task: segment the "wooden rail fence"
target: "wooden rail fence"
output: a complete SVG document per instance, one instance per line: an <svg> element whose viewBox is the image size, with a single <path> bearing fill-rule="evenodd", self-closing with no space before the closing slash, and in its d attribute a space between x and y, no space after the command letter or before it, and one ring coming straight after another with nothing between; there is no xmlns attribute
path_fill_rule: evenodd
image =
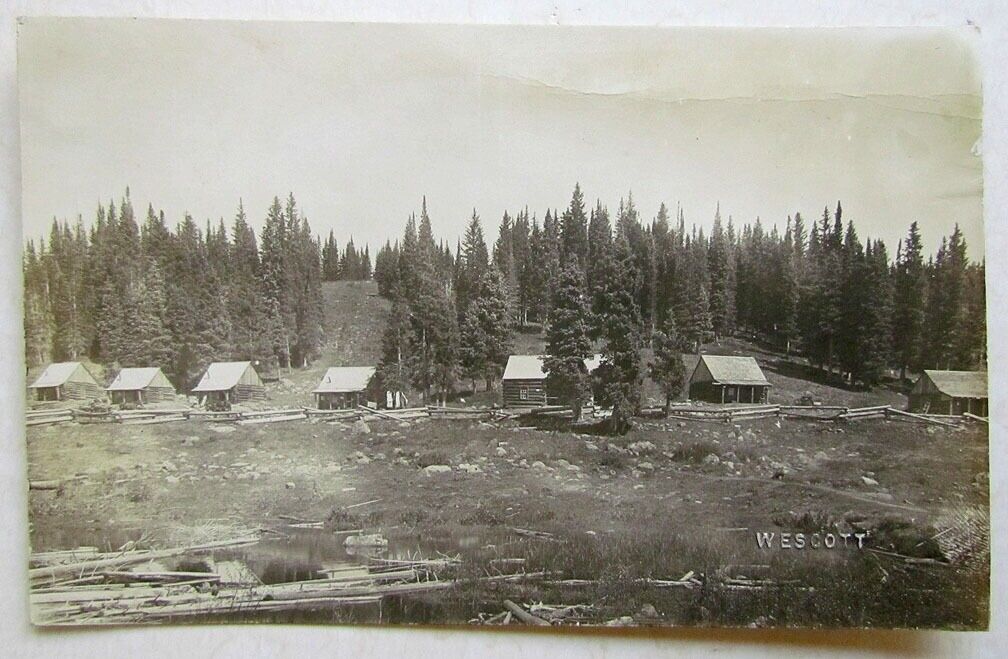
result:
<svg viewBox="0 0 1008 659"><path fill-rule="evenodd" d="M322 410L310 408L289 408L218 412L186 408L94 411L68 408L26 411L26 426L31 427L71 422L86 423L117 423L125 425L140 425L187 421L226 422L242 425L311 420L346 422L366 418L406 422L420 419L502 421L522 417L529 418L559 416L570 416L570 407L558 406L518 409L430 406L391 410L380 410L358 405L355 409ZM873 419L894 419L953 428L968 422L988 423L988 419L971 414L959 416L918 414L896 409L888 404L856 408L837 406L761 405L723 407L677 406L671 407L666 418L687 421L715 421L728 422L768 418L806 419L831 422ZM594 407L586 407L583 418L603 418L607 412ZM663 409L653 407L642 410L642 414L655 414Z"/></svg>

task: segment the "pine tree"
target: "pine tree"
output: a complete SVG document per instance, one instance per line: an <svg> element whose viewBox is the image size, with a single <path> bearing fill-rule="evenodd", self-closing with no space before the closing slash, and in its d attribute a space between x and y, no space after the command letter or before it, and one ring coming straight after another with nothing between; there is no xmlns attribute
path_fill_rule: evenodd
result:
<svg viewBox="0 0 1008 659"><path fill-rule="evenodd" d="M508 213L505 210L498 232L498 238L494 245L493 260L494 267L502 274L505 287L507 306L510 314L514 319L518 319L518 273L515 262L513 248L513 223Z"/></svg>
<svg viewBox="0 0 1008 659"><path fill-rule="evenodd" d="M865 254L865 288L863 292L861 314L863 323L861 328L860 351L857 373L858 378L867 385L873 386L879 383L892 360L893 333L892 328L893 291L887 252L881 240L868 243Z"/></svg>
<svg viewBox="0 0 1008 659"><path fill-rule="evenodd" d="M551 307L546 333L547 341L546 354L543 360L546 376L546 387L550 395L571 406L574 421L580 420L582 407L590 392L589 381L584 360L591 356L591 342L588 336L590 311L585 290L586 286L584 275L577 262L573 260L566 263L561 269Z"/></svg>
<svg viewBox="0 0 1008 659"><path fill-rule="evenodd" d="M906 380L907 369L920 370L920 347L921 337L924 327L924 304L927 280L924 265L922 243L917 222L913 222L910 226L906 240L901 242L898 250L895 273L894 296L894 315L893 330L895 355L900 371L900 380Z"/></svg>
<svg viewBox="0 0 1008 659"><path fill-rule="evenodd" d="M382 355L375 373L382 390L405 393L410 390L414 378L409 366L413 363L411 352L412 328L409 309L403 300L394 300L392 307L382 338Z"/></svg>
<svg viewBox="0 0 1008 659"><path fill-rule="evenodd" d="M560 261L565 264L576 258L581 269L585 269L588 252L587 217L585 213L584 200L580 185L576 183L570 204L564 212L560 226Z"/></svg>
<svg viewBox="0 0 1008 659"><path fill-rule="evenodd" d="M460 359L464 372L470 379L484 378L488 392L493 389L493 384L500 376L511 352L514 320L510 312L508 294L504 276L495 266L484 274L476 294L470 302L461 324Z"/></svg>
<svg viewBox="0 0 1008 659"><path fill-rule="evenodd" d="M460 249L458 268L459 272L455 289L458 308L460 315L464 316L470 301L483 277L489 268L489 255L479 217L474 209L466 230Z"/></svg>
<svg viewBox="0 0 1008 659"><path fill-rule="evenodd" d="M617 238L610 267L605 270L600 283L609 301L607 310L601 319L603 345L602 352L602 364L598 370L600 401L603 405L613 407L610 419L611 430L618 434L625 433L629 428L631 418L639 412L643 377L641 366L641 331L642 323L638 306L634 296L634 283L637 279L632 251L624 236Z"/></svg>
<svg viewBox="0 0 1008 659"><path fill-rule="evenodd" d="M526 274L529 268L531 224L528 207L517 215L512 226L512 253L514 265L514 289L516 321L523 327L527 322L530 304L525 284L526 280Z"/></svg>
<svg viewBox="0 0 1008 659"><path fill-rule="evenodd" d="M521 283L522 293L527 309L527 318L544 324L548 307L548 273L544 265L546 258L546 244L537 220L533 218L529 239L529 253L527 261L522 271Z"/></svg>
<svg viewBox="0 0 1008 659"><path fill-rule="evenodd" d="M696 354L700 354L700 348L711 338L713 331L713 326L710 312L709 297L705 286L701 285L689 290L683 330L683 335Z"/></svg>
<svg viewBox="0 0 1008 659"><path fill-rule="evenodd" d="M398 288L399 269L398 262L399 257L398 242L394 247L388 241L380 248L375 258L373 276L378 286L379 294L387 299L391 299Z"/></svg>
<svg viewBox="0 0 1008 659"><path fill-rule="evenodd" d="M147 267L143 278L134 289L135 302L131 305L133 322L131 326L133 334L133 340L130 358L122 360L122 366L137 366L168 365L174 357L173 341L167 325L167 309L165 283L160 267L157 263L151 261Z"/></svg>
<svg viewBox="0 0 1008 659"><path fill-rule="evenodd" d="M42 262L46 257L43 246L41 259L37 256L33 242L29 241L25 249L25 254L23 262L24 288L23 302L24 306L24 331L26 363L29 368L50 362L55 329L47 292L48 284L46 275Z"/></svg>
<svg viewBox="0 0 1008 659"><path fill-rule="evenodd" d="M649 375L658 384L665 396L665 415L669 413L672 400L679 397L683 390L686 380L686 372L682 354L684 342L676 327L674 314L669 312L660 330L656 331L652 340L653 358L649 365Z"/></svg>
<svg viewBox="0 0 1008 659"><path fill-rule="evenodd" d="M722 226L719 205L715 214L713 229L708 246L708 260L711 284L710 299L710 308L713 332L716 339L729 335L734 330L736 310L735 300L736 296L736 271L734 249L728 240Z"/></svg>
<svg viewBox="0 0 1008 659"><path fill-rule="evenodd" d="M616 267L612 233L610 226L608 211L598 202L591 214L590 235L590 253L586 270L586 275L591 307L591 326L589 337L595 341L603 335L607 317L612 313L611 286L612 270Z"/></svg>

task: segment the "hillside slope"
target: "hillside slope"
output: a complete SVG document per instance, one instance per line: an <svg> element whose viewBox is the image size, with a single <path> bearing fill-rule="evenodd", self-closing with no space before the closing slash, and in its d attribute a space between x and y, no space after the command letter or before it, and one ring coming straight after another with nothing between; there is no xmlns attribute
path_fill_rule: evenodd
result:
<svg viewBox="0 0 1008 659"><path fill-rule="evenodd" d="M320 357L306 368L295 369L290 373L284 373L280 382L267 385L271 406L303 406L312 404L311 391L315 388L327 368L334 366L375 366L381 356L381 340L390 310L390 302L378 295L377 283L371 281L323 282L324 340Z"/></svg>
<svg viewBox="0 0 1008 659"><path fill-rule="evenodd" d="M307 367L284 375L280 382L268 385L270 406L303 406L312 404L311 393L327 368L333 366L375 366L381 355L381 341L390 311L390 302L379 296L376 282L352 282L327 282L323 284L325 339L320 358ZM756 358L773 386L771 401L792 403L805 392L812 393L814 398L828 404L849 405L892 404L900 408L905 407L905 396L883 387L870 391L853 391L827 384L810 377L797 359L786 359L783 355L768 351L741 339L725 339L720 345L709 344L704 347L704 353L750 355ZM537 329L528 328L515 334L512 353L519 354L535 354L544 352L545 342ZM490 393L479 391L475 396L468 391L469 381L460 380L460 393L471 404L499 402L499 390ZM644 387L644 403L651 405L664 403L664 397L656 384L645 376ZM696 355L684 354L687 377L692 373L698 359ZM645 366L651 359L650 349L645 348L641 359Z"/></svg>

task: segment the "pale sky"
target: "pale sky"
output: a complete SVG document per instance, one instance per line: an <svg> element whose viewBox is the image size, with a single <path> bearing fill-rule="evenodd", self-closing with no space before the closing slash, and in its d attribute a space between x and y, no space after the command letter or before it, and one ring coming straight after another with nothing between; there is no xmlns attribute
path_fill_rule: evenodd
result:
<svg viewBox="0 0 1008 659"><path fill-rule="evenodd" d="M840 201L861 235L884 238L892 254L911 221L919 220L929 251L959 222L975 259L982 256L981 98L975 34L944 30L760 30L560 27L500 27L32 18L19 28L19 73L25 238L45 234L53 216L92 222L98 202L121 197L127 185L139 216L151 201L174 225L188 209L198 221L232 219L240 196L257 229L273 196L293 191L316 232L377 246L398 234L425 194L436 234L454 243L475 207L491 240L502 213L527 207L541 219L547 208L564 208L578 180L591 206L598 198L613 211L630 189L643 219L651 220L661 203L683 206L688 223L709 227L716 204L739 225L759 216L767 227L799 211L810 221Z"/></svg>

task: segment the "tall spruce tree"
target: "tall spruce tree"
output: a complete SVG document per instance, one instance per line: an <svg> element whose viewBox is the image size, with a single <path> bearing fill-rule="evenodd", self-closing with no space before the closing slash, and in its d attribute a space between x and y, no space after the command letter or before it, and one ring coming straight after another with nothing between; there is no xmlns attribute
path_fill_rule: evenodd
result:
<svg viewBox="0 0 1008 659"><path fill-rule="evenodd" d="M487 392L492 390L495 382L500 376L511 352L514 321L509 309L509 298L504 275L494 266L487 271L479 283L479 287L466 310L461 326L460 351L461 364L466 375L474 381L478 378L484 379Z"/></svg>
<svg viewBox="0 0 1008 659"><path fill-rule="evenodd" d="M684 341L675 324L675 315L669 311L660 329L655 332L652 342L653 352L653 358L649 365L649 374L652 380L658 384L665 396L665 414L668 415L672 401L681 395L686 381L686 372L682 354L684 346Z"/></svg>
<svg viewBox="0 0 1008 659"><path fill-rule="evenodd" d="M588 335L590 312L584 275L577 261L573 260L564 264L557 280L546 331L547 345L543 361L546 374L546 388L550 395L571 406L574 421L580 420L583 406L590 393L590 382L584 361L591 355L592 346Z"/></svg>
<svg viewBox="0 0 1008 659"><path fill-rule="evenodd" d="M630 428L630 419L640 411L643 375L641 364L641 333L642 323L638 304L634 294L634 283L637 279L635 264L630 246L624 235L616 239L613 256L609 260L610 266L603 271L601 285L609 301L607 312L601 317L602 335L602 364L598 370L599 390L599 402L607 407L611 406L610 428L614 433L623 434Z"/></svg>
<svg viewBox="0 0 1008 659"><path fill-rule="evenodd" d="M908 368L915 371L920 369L920 346L921 336L924 329L924 305L927 281L923 257L923 248L918 223L914 221L910 226L906 239L900 243L896 258L894 289L894 314L893 331L895 359L900 371L900 380L906 380Z"/></svg>
<svg viewBox="0 0 1008 659"><path fill-rule="evenodd" d="M565 264L573 260L577 260L580 268L585 269L589 246L587 232L588 224L588 219L585 213L584 198L579 184L576 183L570 204L563 214L560 224L560 261Z"/></svg>

